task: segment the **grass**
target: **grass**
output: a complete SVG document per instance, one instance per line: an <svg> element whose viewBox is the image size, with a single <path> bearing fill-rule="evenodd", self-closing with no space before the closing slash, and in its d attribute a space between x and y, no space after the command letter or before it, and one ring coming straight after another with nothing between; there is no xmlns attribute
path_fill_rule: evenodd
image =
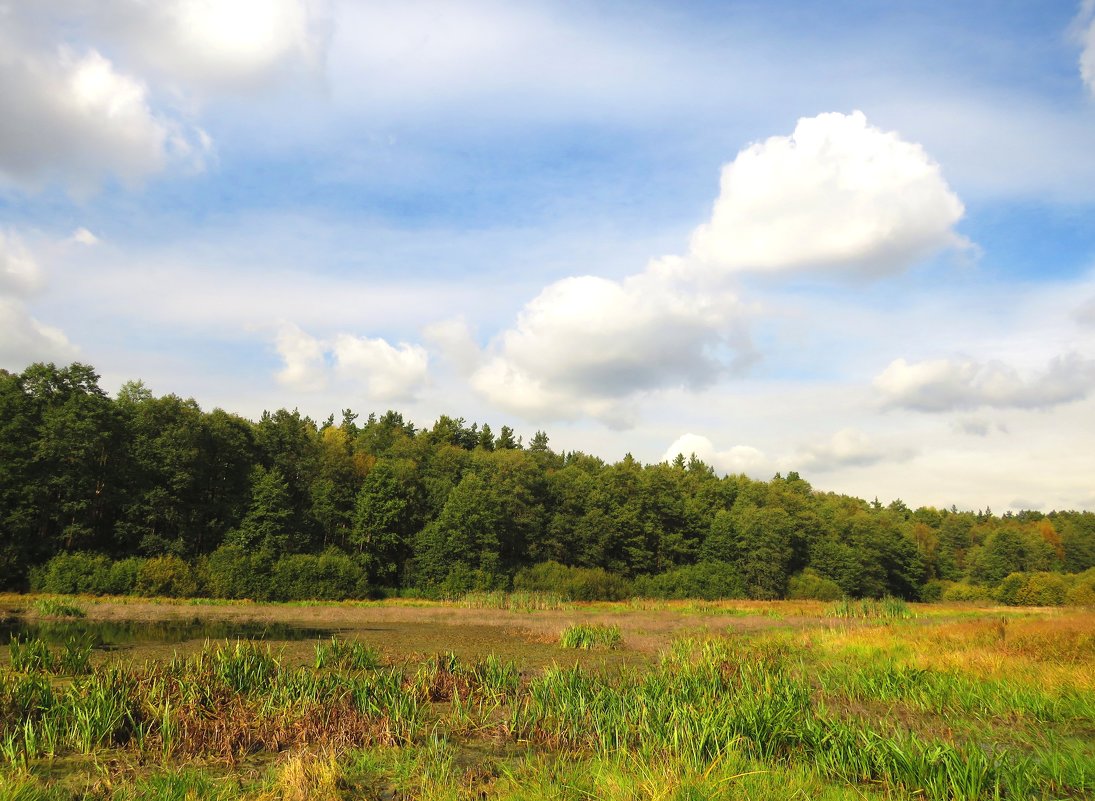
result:
<svg viewBox="0 0 1095 801"><path fill-rule="evenodd" d="M329 642L316 644L316 650L315 665L316 669L334 667L346 670L373 670L382 666L382 657L378 649L356 641L343 640L333 636Z"/></svg>
<svg viewBox="0 0 1095 801"><path fill-rule="evenodd" d="M10 664L13 670L20 672L39 672L64 675L75 675L90 672L91 645L70 638L60 650L53 650L43 640L36 638L21 640L13 636L9 643Z"/></svg>
<svg viewBox="0 0 1095 801"><path fill-rule="evenodd" d="M498 609L524 612L558 610L572 608L573 604L567 603L562 596L553 593L520 591L514 592L490 591L492 592L474 592L466 594L457 602L459 606L476 609Z"/></svg>
<svg viewBox="0 0 1095 801"><path fill-rule="evenodd" d="M622 643L622 635L618 625L574 624L563 629L559 639L560 647L575 649L593 649L597 648L614 649L621 647Z"/></svg>
<svg viewBox="0 0 1095 801"><path fill-rule="evenodd" d="M825 606L781 607L781 626L763 611L701 627L706 618L683 605L669 610L636 610L622 604L597 610L566 629L577 641L614 641L616 649L575 650L568 664L537 665L538 646L517 640L512 654L393 653L361 639L369 630L325 641L273 646L241 640L199 643L167 658L135 659L140 650L106 655L69 679L44 668L62 652L26 641L0 670L0 799L329 799L341 798L536 799L910 799L1083 798L1095 795L1095 656L1090 645L1095 623L1090 614L1050 611L1006 619L993 609L973 616L917 607L915 617L868 617L901 625L834 626ZM655 657L617 662L634 647L636 631L661 640ZM415 610L420 627L452 607L436 605ZM545 629L562 621L549 609L528 616ZM684 621L695 635L679 637L661 616ZM457 642L466 624L455 617L446 629ZM383 606L359 611L375 627ZM515 614L499 608L500 633Z"/></svg>
<svg viewBox="0 0 1095 801"><path fill-rule="evenodd" d="M45 597L34 601L33 608L37 614L44 617L63 618L86 618L86 609L67 599L50 597Z"/></svg>
<svg viewBox="0 0 1095 801"><path fill-rule="evenodd" d="M877 620L910 620L914 615L908 604L902 600L890 597L879 599L866 599L858 600L846 599L836 602L828 607L825 612L828 617L848 619Z"/></svg>

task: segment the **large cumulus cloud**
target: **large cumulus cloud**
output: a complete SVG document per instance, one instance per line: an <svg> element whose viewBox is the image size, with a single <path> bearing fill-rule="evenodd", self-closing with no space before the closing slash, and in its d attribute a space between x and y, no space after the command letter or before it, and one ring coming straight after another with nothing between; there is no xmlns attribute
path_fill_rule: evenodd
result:
<svg viewBox="0 0 1095 801"><path fill-rule="evenodd" d="M935 252L964 243L952 228L964 214L963 204L945 182L940 168L920 146L868 124L864 113L828 113L800 120L790 136L775 136L744 149L722 170L721 189L709 222L697 228L691 240L694 256L722 269L769 271L826 270L881 275L900 271Z"/></svg>

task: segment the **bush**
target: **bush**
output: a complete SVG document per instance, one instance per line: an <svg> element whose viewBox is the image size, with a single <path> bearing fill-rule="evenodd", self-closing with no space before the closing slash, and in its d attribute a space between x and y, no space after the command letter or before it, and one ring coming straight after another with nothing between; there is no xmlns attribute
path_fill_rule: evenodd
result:
<svg viewBox="0 0 1095 801"><path fill-rule="evenodd" d="M1045 572L1035 573L1012 573L1003 580L995 592L997 600L1004 604L1018 606L1062 606L1068 598L1069 590L1068 583L1064 577L1058 574Z"/></svg>
<svg viewBox="0 0 1095 801"><path fill-rule="evenodd" d="M276 600L286 601L299 600L341 600L349 598L357 599L367 597L367 583L364 570L347 554L332 548L319 555L299 554L284 556L274 563L271 584L271 597Z"/></svg>
<svg viewBox="0 0 1095 801"><path fill-rule="evenodd" d="M563 565L554 561L546 561L522 570L514 577L514 591L550 593L569 601L620 600L630 597L633 593L632 585L626 578L612 574L601 568L583 568Z"/></svg>
<svg viewBox="0 0 1095 801"><path fill-rule="evenodd" d="M1038 572L1029 575L1026 583L1019 595L1019 600L1022 605L1037 606L1060 606L1066 602L1068 593L1068 586L1064 577L1059 574L1050 572Z"/></svg>
<svg viewBox="0 0 1095 801"><path fill-rule="evenodd" d="M1070 586L1068 590L1067 600L1069 604L1084 606L1095 606L1095 568L1091 568L1081 573L1069 577Z"/></svg>
<svg viewBox="0 0 1095 801"><path fill-rule="evenodd" d="M939 579L933 579L926 582L920 589L920 600L924 602L933 603L942 600L942 595L949 583Z"/></svg>
<svg viewBox="0 0 1095 801"><path fill-rule="evenodd" d="M265 600L269 597L270 585L270 566L268 560L261 556L251 554L238 545L222 545L202 561L200 568L203 589L206 594L216 598Z"/></svg>
<svg viewBox="0 0 1095 801"><path fill-rule="evenodd" d="M134 557L113 562L110 566L107 582L107 590L110 594L119 595L127 595L135 593L140 570L145 560Z"/></svg>
<svg viewBox="0 0 1095 801"><path fill-rule="evenodd" d="M741 577L730 564L722 562L701 562L694 565L680 567L654 576L641 577L635 581L635 592L645 597L672 599L697 599L710 600L745 597L745 587Z"/></svg>
<svg viewBox="0 0 1095 801"><path fill-rule="evenodd" d="M190 597L197 593L197 582L193 571L187 563L177 556L162 556L147 559L139 566L135 588L138 595L149 597L159 596L174 597Z"/></svg>
<svg viewBox="0 0 1095 801"><path fill-rule="evenodd" d="M111 562L105 555L82 552L61 552L48 561L43 570L34 572L32 590L60 594L105 594L109 591Z"/></svg>
<svg viewBox="0 0 1095 801"><path fill-rule="evenodd" d="M991 601L992 597L988 589L982 586L958 582L943 582L944 586L941 595L941 600L945 602L978 602Z"/></svg>
<svg viewBox="0 0 1095 801"><path fill-rule="evenodd" d="M788 585L788 598L795 600L810 600L833 601L838 600L843 597L843 591L835 581L822 576L815 570L811 568L806 568L800 573L790 577Z"/></svg>

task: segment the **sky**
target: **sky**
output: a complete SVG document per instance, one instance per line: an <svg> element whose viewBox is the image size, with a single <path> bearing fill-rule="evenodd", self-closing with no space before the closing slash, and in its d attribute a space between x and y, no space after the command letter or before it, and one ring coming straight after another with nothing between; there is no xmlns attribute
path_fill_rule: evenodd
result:
<svg viewBox="0 0 1095 801"><path fill-rule="evenodd" d="M395 409L425 428L442 414L550 436L551 447L652 463L694 453L719 471L761 478L795 469L817 489L920 506L1005 510L1095 509L1095 3L1057 0L849 2L507 2L497 0L0 0L0 367L17 372L36 361L91 363L111 394L130 380L256 419L264 409L298 408L316 420Z"/></svg>

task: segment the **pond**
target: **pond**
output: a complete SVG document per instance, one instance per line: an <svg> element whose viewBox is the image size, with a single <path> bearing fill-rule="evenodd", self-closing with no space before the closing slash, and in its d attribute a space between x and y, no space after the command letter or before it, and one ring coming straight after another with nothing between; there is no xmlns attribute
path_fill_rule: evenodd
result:
<svg viewBox="0 0 1095 801"><path fill-rule="evenodd" d="M302 627L278 622L211 621L194 618L190 620L129 621L94 621L78 620L32 621L13 617L0 620L0 645L6 644L12 637L20 639L38 638L50 644L63 644L71 640L91 644L93 648L106 651L138 645L173 644L196 640L231 640L294 641L327 639L337 633L337 629Z"/></svg>

